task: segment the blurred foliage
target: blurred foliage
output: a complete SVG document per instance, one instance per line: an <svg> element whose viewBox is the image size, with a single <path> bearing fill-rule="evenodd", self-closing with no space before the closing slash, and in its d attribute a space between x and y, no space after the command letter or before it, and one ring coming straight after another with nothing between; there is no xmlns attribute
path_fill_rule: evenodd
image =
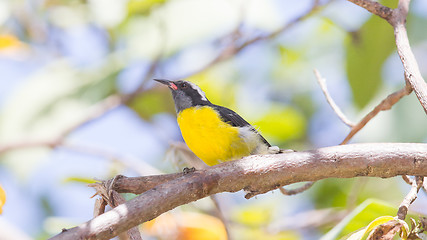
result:
<svg viewBox="0 0 427 240"><path fill-rule="evenodd" d="M168 1L164 0L130 0L128 3L127 7L127 11L130 16L137 14L149 14L153 7L157 6L166 2Z"/></svg>
<svg viewBox="0 0 427 240"><path fill-rule="evenodd" d="M293 140L300 139L305 135L306 121L302 114L294 108L281 104L273 103L268 112L260 119L253 124L261 129L262 129L262 133L269 139L273 142L278 143L288 142Z"/></svg>
<svg viewBox="0 0 427 240"><path fill-rule="evenodd" d="M158 88L148 91L143 94L138 96L127 105L136 112L144 119L149 119L159 113L167 112L171 114L175 114L175 110L173 102L169 89L165 88Z"/></svg>
<svg viewBox="0 0 427 240"><path fill-rule="evenodd" d="M277 233L273 233L266 230L267 226L271 224L274 218L274 211L278 209L277 206L269 204L248 204L240 207L235 208L231 218L236 228L233 232L237 239L246 239L250 240L261 239L273 240L292 239L299 239L302 237L295 231L290 230L288 231L281 231Z"/></svg>
<svg viewBox="0 0 427 240"><path fill-rule="evenodd" d="M348 191L355 180L351 179L326 179L316 183L312 189L311 194L313 194L314 202L316 204L316 208L341 207L345 207L347 203Z"/></svg>
<svg viewBox="0 0 427 240"><path fill-rule="evenodd" d="M259 228L271 222L274 208L274 206L257 205L253 204L251 205L243 206L239 208L235 209L235 211L232 218L234 222L237 222L250 227L255 228Z"/></svg>

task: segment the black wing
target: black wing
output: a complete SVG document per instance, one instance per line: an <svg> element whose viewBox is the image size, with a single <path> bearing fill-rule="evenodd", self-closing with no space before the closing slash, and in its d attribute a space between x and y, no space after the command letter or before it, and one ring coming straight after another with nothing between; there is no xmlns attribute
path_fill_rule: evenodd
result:
<svg viewBox="0 0 427 240"><path fill-rule="evenodd" d="M269 147L271 147L271 146L265 138L250 124L239 115L235 112L228 108L216 105L211 106L218 112L219 112L220 116L224 122L226 122L235 127L243 127L250 126L252 131L256 132L264 143Z"/></svg>

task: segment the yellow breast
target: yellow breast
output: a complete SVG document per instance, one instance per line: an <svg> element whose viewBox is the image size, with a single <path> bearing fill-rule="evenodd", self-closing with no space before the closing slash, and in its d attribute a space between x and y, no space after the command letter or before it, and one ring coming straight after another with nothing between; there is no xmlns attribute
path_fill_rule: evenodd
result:
<svg viewBox="0 0 427 240"><path fill-rule="evenodd" d="M177 120L183 137L186 143L193 153L210 166L226 161L234 160L250 154L254 147L249 146L240 136L239 129L230 125L222 121L217 112L213 109L207 106L201 107L192 107L181 111L178 115Z"/></svg>

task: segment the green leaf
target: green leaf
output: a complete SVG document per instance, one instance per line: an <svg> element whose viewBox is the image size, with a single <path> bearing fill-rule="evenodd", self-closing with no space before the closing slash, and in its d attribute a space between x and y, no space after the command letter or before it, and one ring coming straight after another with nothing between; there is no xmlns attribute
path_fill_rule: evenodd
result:
<svg viewBox="0 0 427 240"><path fill-rule="evenodd" d="M384 20L376 16L371 16L369 20L356 32L351 35L351 38L347 39L346 50L346 68L348 79L353 95L355 105L360 108L365 107L375 96L379 90L382 84L382 80L381 73L384 62L389 56L395 48L394 36L392 27Z"/></svg>
<svg viewBox="0 0 427 240"><path fill-rule="evenodd" d="M385 202L379 200L373 199L368 199L361 204L356 208L338 224L320 239L322 240L328 240L337 239L348 234L356 231L370 224L372 220L380 216L385 216L389 215L393 216L397 213L397 208L392 206Z"/></svg>

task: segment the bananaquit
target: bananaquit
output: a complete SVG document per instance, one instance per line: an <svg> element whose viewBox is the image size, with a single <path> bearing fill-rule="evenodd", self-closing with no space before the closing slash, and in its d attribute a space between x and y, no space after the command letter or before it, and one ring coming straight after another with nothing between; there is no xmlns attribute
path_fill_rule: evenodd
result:
<svg viewBox="0 0 427 240"><path fill-rule="evenodd" d="M224 162L238 159L253 154L261 154L276 153L280 151L278 147L272 147L262 135L252 126L234 111L224 107L212 104L206 97L205 93L196 85L188 81L173 81L162 79L153 79L168 86L172 93L177 114L177 121L184 139L186 143L193 153L210 166Z"/></svg>

